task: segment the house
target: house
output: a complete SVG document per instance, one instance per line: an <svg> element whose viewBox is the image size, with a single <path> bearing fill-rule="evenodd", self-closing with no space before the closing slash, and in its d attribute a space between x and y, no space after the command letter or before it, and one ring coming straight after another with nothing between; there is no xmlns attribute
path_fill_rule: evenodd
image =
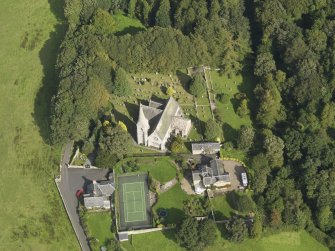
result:
<svg viewBox="0 0 335 251"><path fill-rule="evenodd" d="M196 193L200 194L207 188L213 187L214 188L226 188L230 186L231 184L229 173L225 171L223 163L223 161L218 159L214 159L209 162L209 165L200 165L198 166L198 170L192 172L193 183L195 190Z"/></svg>
<svg viewBox="0 0 335 251"><path fill-rule="evenodd" d="M192 143L192 153L193 155L204 154L215 154L219 152L220 152L220 144L216 142L201 142L197 143Z"/></svg>
<svg viewBox="0 0 335 251"><path fill-rule="evenodd" d="M86 192L84 195L84 204L87 209L110 209L111 205L111 201L110 198L113 194L115 190L114 183L114 179L110 179L108 180L97 181L93 180L91 184L87 186Z"/></svg>
<svg viewBox="0 0 335 251"><path fill-rule="evenodd" d="M158 102L150 101L148 106L141 104L139 108L139 113L137 125L137 140L138 144L141 144L146 146L153 147L163 150L167 149L166 148L166 144L169 138L174 135L179 135L183 137L186 137L190 131L191 127L191 120L184 117L183 111L177 101L172 97L170 97L165 104Z"/></svg>

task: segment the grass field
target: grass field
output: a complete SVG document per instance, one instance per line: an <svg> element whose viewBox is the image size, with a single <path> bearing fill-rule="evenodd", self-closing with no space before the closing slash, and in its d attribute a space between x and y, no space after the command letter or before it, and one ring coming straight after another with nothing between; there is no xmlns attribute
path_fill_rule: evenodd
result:
<svg viewBox="0 0 335 251"><path fill-rule="evenodd" d="M0 104L0 113L2 120L0 124L0 160L1 164L0 173L1 180L0 199L1 203L0 212L0 250L79 250L79 246L64 210L53 179L59 170L60 148L56 149L51 147L47 144L49 102L57 87L54 65L59 44L64 34L66 26L62 22L62 1L50 0L38 0L34 1L20 0L15 1L7 0L2 0L0 4L0 37L0 72L1 80L0 91L1 95Z"/></svg>
<svg viewBox="0 0 335 251"><path fill-rule="evenodd" d="M102 246L108 239L114 238L112 233L111 230L112 219L110 213L87 213L85 214L87 226L90 237L95 237Z"/></svg>
<svg viewBox="0 0 335 251"><path fill-rule="evenodd" d="M324 251L329 250L314 239L305 231L301 231L299 232L284 232L259 239L252 239L242 242L241 244L231 243L221 238L218 238L213 246L208 247L203 251L216 251L220 250L239 251ZM128 251L134 250L133 249L141 251L153 251L157 250L168 251L184 251L185 249L181 248L176 242L175 235L175 231L173 231L157 232L132 236L133 238L133 248L128 242L123 247Z"/></svg>
<svg viewBox="0 0 335 251"><path fill-rule="evenodd" d="M177 223L183 220L184 217L183 202L189 198L191 197L185 193L181 188L179 184L176 184L176 185L166 192L160 195L157 203L154 205L153 210L157 213L158 213L160 209L166 209L167 211L167 217L161 222L165 224Z"/></svg>
<svg viewBox="0 0 335 251"><path fill-rule="evenodd" d="M222 195L224 196L217 196L212 199L211 200L212 205L215 215L215 219L217 220L221 220L226 219L231 217L232 215L237 213L229 204L226 198L226 196Z"/></svg>

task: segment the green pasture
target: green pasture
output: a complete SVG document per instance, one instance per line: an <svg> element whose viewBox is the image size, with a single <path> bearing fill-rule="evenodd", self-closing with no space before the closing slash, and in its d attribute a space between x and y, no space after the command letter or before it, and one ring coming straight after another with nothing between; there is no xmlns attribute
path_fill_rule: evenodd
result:
<svg viewBox="0 0 335 251"><path fill-rule="evenodd" d="M0 4L0 37L0 72L1 80L0 91L1 95L0 104L0 115L2 119L0 126L0 156L1 166L0 170L1 182L0 197L1 204L0 211L0 220L1 224L0 235L0 250L80 250L79 246L67 217L54 182L54 176L58 174L61 155L60 148L51 147L48 143L48 121L51 96L55 93L57 86L57 78L54 69L58 47L64 35L66 26L63 22L62 7L62 1L56 1L38 0L34 1L20 0L3 0Z"/></svg>

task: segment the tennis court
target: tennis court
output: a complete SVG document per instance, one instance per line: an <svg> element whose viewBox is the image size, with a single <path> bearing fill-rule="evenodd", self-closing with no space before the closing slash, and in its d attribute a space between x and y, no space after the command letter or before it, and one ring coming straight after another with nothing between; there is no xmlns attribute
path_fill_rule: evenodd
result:
<svg viewBox="0 0 335 251"><path fill-rule="evenodd" d="M125 230L136 229L140 228L151 227L151 210L149 200L149 194L147 177L147 173L138 173L134 174L120 175L117 177L118 183L118 198L119 202L118 204L119 226L120 230Z"/></svg>
<svg viewBox="0 0 335 251"><path fill-rule="evenodd" d="M144 187L144 183L142 182L135 182L133 183L127 183L123 184L123 188L125 199L124 197L124 202L125 208L124 206L125 214L125 222L129 222L140 221L146 220L146 209L145 202Z"/></svg>

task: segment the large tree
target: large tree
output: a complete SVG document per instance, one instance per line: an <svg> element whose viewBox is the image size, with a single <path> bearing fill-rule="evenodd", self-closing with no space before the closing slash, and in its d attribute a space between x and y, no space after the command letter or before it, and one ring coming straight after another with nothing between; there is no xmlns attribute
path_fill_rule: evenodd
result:
<svg viewBox="0 0 335 251"><path fill-rule="evenodd" d="M132 94L132 89L129 80L125 71L125 70L120 67L118 67L115 71L114 76L114 80L111 87L112 93L118 96L128 96Z"/></svg>
<svg viewBox="0 0 335 251"><path fill-rule="evenodd" d="M206 139L210 141L212 140L217 141L219 138L221 142L223 139L220 138L222 134L222 130L220 124L219 124L213 119L209 119L211 120L208 120L205 126L205 130L204 134Z"/></svg>
<svg viewBox="0 0 335 251"><path fill-rule="evenodd" d="M170 6L170 0L160 0L159 8L158 8L155 19L155 24L158 26L167 28L166 27L171 27L170 11L171 7Z"/></svg>
<svg viewBox="0 0 335 251"><path fill-rule="evenodd" d="M189 90L191 94L195 96L206 95L206 84L203 75L200 73L196 73L196 74L193 79L190 85Z"/></svg>

